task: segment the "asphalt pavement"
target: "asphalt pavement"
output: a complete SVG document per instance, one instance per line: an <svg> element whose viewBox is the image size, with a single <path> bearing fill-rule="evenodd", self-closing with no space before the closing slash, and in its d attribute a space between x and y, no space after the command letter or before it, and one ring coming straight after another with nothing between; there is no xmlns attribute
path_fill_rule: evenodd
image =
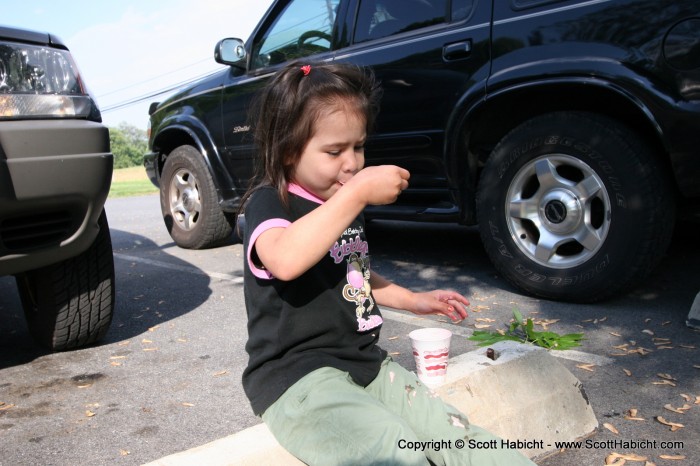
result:
<svg viewBox="0 0 700 466"><path fill-rule="evenodd" d="M246 319L242 291L242 246L234 239L221 248L199 251L178 249L166 233L156 195L109 200L106 207L113 241L117 279L117 306L111 330L98 346L54 355L38 349L29 338L12 277L0 277L0 465L138 465L221 438L261 422L251 412L239 380L245 364ZM602 465L611 454L628 454L628 461L644 457L655 464L700 465L700 401L700 333L686 327L685 320L700 286L700 248L694 224L684 224L677 233L670 252L649 280L623 296L599 304L579 305L541 300L526 296L503 281L495 272L482 249L476 229L451 225L375 222L368 229L373 267L390 279L414 289L453 288L470 298L469 318L457 326L436 318L419 321L400 311L387 310L380 343L404 366L414 369L408 334L412 329L437 323L453 329L451 356L477 348L467 338L476 327L505 328L515 308L544 328L560 333L583 332L586 338L576 353L554 354L582 383L601 427L586 441L541 461L539 465ZM531 384L548 384L547 373Z"/></svg>

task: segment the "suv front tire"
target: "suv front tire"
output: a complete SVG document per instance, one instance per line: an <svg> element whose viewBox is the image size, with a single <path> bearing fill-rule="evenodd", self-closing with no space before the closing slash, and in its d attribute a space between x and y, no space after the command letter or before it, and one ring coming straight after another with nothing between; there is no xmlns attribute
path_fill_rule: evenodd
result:
<svg viewBox="0 0 700 466"><path fill-rule="evenodd" d="M218 197L210 172L201 155L193 146L183 145L173 150L166 160L163 170L160 185L160 199L162 214L168 232L179 247L190 249L202 249L219 245L231 235L232 227L227 217L218 204Z"/></svg>
<svg viewBox="0 0 700 466"><path fill-rule="evenodd" d="M16 280L27 323L31 334L37 343L53 351L63 351L95 343L107 333L112 319L115 300L114 285L115 279L111 239L106 215L103 210L98 222L100 230L92 245L78 256L41 268L18 274Z"/></svg>

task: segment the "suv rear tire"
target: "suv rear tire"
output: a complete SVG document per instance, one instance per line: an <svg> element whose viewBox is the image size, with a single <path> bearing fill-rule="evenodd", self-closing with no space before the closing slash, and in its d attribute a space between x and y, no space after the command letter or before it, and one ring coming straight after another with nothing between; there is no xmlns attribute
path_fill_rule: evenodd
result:
<svg viewBox="0 0 700 466"><path fill-rule="evenodd" d="M188 249L202 249L217 246L231 236L232 228L228 218L218 204L218 198L215 186L209 170L204 162L201 154L192 146L185 145L175 148L166 159L160 182L160 199L162 214L168 232L178 246Z"/></svg>
<svg viewBox="0 0 700 466"><path fill-rule="evenodd" d="M54 351L62 351L91 344L101 339L107 332L112 319L115 300L115 279L112 244L106 215L103 209L98 222L100 231L91 246L80 255L49 266L17 275L16 280L27 323L31 334L38 344Z"/></svg>
<svg viewBox="0 0 700 466"><path fill-rule="evenodd" d="M605 298L647 276L660 259L670 240L674 224L674 203L662 169L656 164L654 155L638 134L612 119L599 115L574 112L557 112L530 119L506 135L495 148L483 171L477 194L477 208L480 233L488 254L500 273L518 287L545 298L590 302Z"/></svg>

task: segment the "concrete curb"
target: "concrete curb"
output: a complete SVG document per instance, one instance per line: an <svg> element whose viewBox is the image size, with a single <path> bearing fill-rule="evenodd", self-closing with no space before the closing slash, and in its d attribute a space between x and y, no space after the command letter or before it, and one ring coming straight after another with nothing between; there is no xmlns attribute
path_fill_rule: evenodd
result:
<svg viewBox="0 0 700 466"><path fill-rule="evenodd" d="M446 401L467 414L470 421L497 435L531 458L540 456L555 449L554 442L576 440L592 433L597 428L598 423L580 382L545 349L509 341L492 345L496 357L492 360L486 356L486 347L450 359L446 381L434 390ZM232 466L299 465L303 464L280 446L264 424L260 424L196 448L173 454L149 463L143 466L181 466L199 464L210 466Z"/></svg>
<svg viewBox="0 0 700 466"><path fill-rule="evenodd" d="M446 381L436 390L441 398L466 414L471 422L497 435L509 443L509 447L518 449L531 458L539 457L555 449L555 442L576 440L591 434L599 425L580 381L563 366L548 350L507 340L493 345L495 360L486 357L486 348L463 354L451 360Z"/></svg>

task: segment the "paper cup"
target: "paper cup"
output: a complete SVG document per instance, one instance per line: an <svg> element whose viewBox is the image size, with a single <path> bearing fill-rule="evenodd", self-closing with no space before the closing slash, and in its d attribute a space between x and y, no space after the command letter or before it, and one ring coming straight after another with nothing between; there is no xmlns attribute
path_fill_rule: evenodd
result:
<svg viewBox="0 0 700 466"><path fill-rule="evenodd" d="M450 341L452 334L449 330L438 328L424 328L412 331L409 335L412 344L418 377L422 382L431 387L437 386L445 380L448 362Z"/></svg>

